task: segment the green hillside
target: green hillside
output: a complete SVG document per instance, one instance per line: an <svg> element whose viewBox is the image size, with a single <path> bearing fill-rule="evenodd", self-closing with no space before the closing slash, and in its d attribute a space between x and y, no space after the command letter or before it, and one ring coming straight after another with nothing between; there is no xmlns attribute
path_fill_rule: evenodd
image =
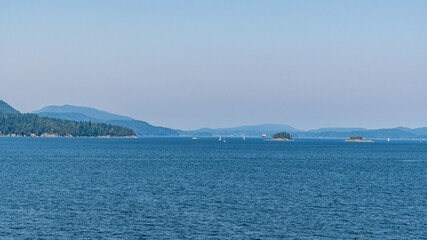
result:
<svg viewBox="0 0 427 240"><path fill-rule="evenodd" d="M19 111L18 111L5 102L1 100L0 101L0 113L19 113Z"/></svg>
<svg viewBox="0 0 427 240"><path fill-rule="evenodd" d="M8 104L3 101L0 101L0 136L43 136L66 137L64 136L73 137L132 137L136 135L134 131L125 127L104 123L82 122L58 119L46 117L41 117L36 114L22 114Z"/></svg>
<svg viewBox="0 0 427 240"><path fill-rule="evenodd" d="M131 129L119 126L116 126L108 124L87 122L80 122L56 119L53 118L41 117L35 114L18 114L0 113L0 136L54 136L85 137L104 137L108 136L113 137L126 137L135 136L135 133Z"/></svg>

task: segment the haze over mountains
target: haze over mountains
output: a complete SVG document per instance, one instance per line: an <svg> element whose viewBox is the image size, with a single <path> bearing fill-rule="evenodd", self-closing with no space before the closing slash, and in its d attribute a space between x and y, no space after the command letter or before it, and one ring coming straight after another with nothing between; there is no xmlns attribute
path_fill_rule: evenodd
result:
<svg viewBox="0 0 427 240"><path fill-rule="evenodd" d="M304 131L285 124L266 124L215 129L209 128L205 128L189 131L185 131L163 127L154 126L144 121L134 119L130 117L115 114L93 108L68 105L62 106L49 106L33 112L41 116L78 121L89 121L99 123L107 123L127 127L135 131L138 136L254 136L258 137L264 134L270 136L278 132L288 132L297 138L347 138L351 136L362 136L365 138L375 138L379 139L383 138L402 139L423 139L427 138L427 128L421 128L413 129L401 127L389 129L374 129L374 130L362 128L323 128L314 130Z"/></svg>

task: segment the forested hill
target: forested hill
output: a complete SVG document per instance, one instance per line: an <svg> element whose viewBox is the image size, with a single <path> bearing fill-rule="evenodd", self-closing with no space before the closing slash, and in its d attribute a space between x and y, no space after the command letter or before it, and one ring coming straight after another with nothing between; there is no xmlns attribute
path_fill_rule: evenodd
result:
<svg viewBox="0 0 427 240"><path fill-rule="evenodd" d="M0 136L39 136L62 137L132 137L136 135L131 129L119 126L109 124L86 122L80 122L43 117L33 114L9 113L0 113Z"/></svg>
<svg viewBox="0 0 427 240"><path fill-rule="evenodd" d="M136 135L134 131L125 127L101 123L83 122L57 119L46 117L41 117L36 114L23 114L18 111L5 102L0 100L0 136L30 136L37 137L35 136L57 137L133 137Z"/></svg>
<svg viewBox="0 0 427 240"><path fill-rule="evenodd" d="M139 136L178 136L180 133L180 131L164 127L154 126L144 121L138 120L125 116L115 114L93 108L77 106L67 105L61 106L49 106L33 112L43 117L48 117L66 120L79 121L91 121L97 123L103 123L116 125L121 126L132 129Z"/></svg>
<svg viewBox="0 0 427 240"><path fill-rule="evenodd" d="M19 111L18 111L5 102L1 100L0 101L0 113L19 113Z"/></svg>

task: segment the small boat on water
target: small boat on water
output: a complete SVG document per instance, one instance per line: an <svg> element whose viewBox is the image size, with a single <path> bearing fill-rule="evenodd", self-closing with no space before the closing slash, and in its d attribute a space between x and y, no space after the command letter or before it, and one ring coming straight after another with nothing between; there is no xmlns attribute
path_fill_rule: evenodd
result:
<svg viewBox="0 0 427 240"><path fill-rule="evenodd" d="M221 139L223 138L219 137L219 141L223 140Z"/></svg>
<svg viewBox="0 0 427 240"><path fill-rule="evenodd" d="M193 136L192 140L196 140L200 138L194 137Z"/></svg>
<svg viewBox="0 0 427 240"><path fill-rule="evenodd" d="M390 142L390 138L389 139L388 137L387 142Z"/></svg>
<svg viewBox="0 0 427 240"><path fill-rule="evenodd" d="M244 137L246 136L243 136L243 140L244 142L246 138Z"/></svg>

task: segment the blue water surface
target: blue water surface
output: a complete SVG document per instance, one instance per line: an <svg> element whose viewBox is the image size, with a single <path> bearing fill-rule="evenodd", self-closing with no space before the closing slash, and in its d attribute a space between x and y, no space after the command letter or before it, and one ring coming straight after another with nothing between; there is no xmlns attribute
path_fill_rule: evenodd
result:
<svg viewBox="0 0 427 240"><path fill-rule="evenodd" d="M97 139L77 138L0 138L0 239L427 239L427 142L401 141L366 143L346 143L341 140L299 140L292 142L274 142L248 138L244 141L240 138L228 138L226 143L219 142L217 138L203 138L196 140L187 138Z"/></svg>

